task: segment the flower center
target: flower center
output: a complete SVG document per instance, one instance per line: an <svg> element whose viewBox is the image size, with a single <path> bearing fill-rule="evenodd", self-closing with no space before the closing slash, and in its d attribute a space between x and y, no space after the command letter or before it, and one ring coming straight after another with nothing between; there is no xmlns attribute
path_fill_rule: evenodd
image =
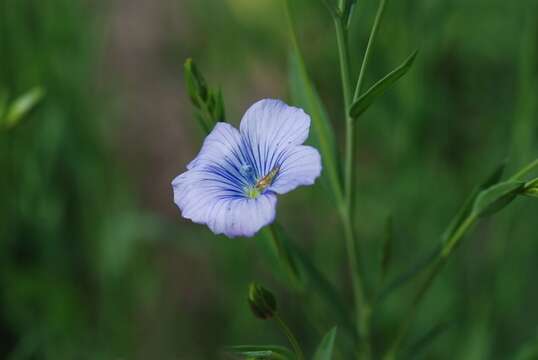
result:
<svg viewBox="0 0 538 360"><path fill-rule="evenodd" d="M249 187L245 188L245 192L248 197L254 199L263 193L266 188L270 186L277 175L281 167L277 166L272 169L269 173L257 180L254 185Z"/></svg>

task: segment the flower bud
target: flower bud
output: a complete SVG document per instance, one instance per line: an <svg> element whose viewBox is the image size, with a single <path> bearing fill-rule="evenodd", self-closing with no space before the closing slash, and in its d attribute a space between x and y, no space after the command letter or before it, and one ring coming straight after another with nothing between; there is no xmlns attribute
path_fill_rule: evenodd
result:
<svg viewBox="0 0 538 360"><path fill-rule="evenodd" d="M273 317L276 312L277 308L276 300L274 296L271 292L260 285L252 282L249 286L248 299L249 304L253 313L257 317L261 319L269 319Z"/></svg>
<svg viewBox="0 0 538 360"><path fill-rule="evenodd" d="M208 99L208 90L205 79L196 66L192 59L188 58L184 65L184 69L185 79L187 87L188 92L192 102L196 107L200 108Z"/></svg>
<svg viewBox="0 0 538 360"><path fill-rule="evenodd" d="M525 186L524 194L528 196L537 197L538 197L538 178L537 178L526 183Z"/></svg>

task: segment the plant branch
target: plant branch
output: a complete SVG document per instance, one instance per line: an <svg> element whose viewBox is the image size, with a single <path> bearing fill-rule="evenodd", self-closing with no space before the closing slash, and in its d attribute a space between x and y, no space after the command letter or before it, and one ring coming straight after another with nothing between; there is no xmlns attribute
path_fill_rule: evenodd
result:
<svg viewBox="0 0 538 360"><path fill-rule="evenodd" d="M361 93L365 73L371 54L372 50L384 12L386 3L386 0L380 0L378 8L375 19L373 24L364 56L354 94L353 101L356 101L359 97Z"/></svg>
<svg viewBox="0 0 538 360"><path fill-rule="evenodd" d="M538 168L538 158L526 166L524 167L511 177L510 178L509 180L519 180L526 175L537 168Z"/></svg>
<svg viewBox="0 0 538 360"><path fill-rule="evenodd" d="M355 135L354 121L349 115L349 109L352 100L349 59L349 50L347 36L347 29L341 16L334 18L340 66L344 102L346 129L345 159L344 180L344 193L346 201L345 209L341 213L345 235L345 240L348 259L349 270L351 278L353 290L355 307L357 331L359 335L359 340L360 350L365 359L370 358L371 350L369 335L369 318L370 310L366 300L360 275L360 269L357 254L356 239L353 224L354 176L354 167L353 167L355 148Z"/></svg>
<svg viewBox="0 0 538 360"><path fill-rule="evenodd" d="M418 307L427 292L431 287L435 279L446 263L453 251L465 235L478 220L477 214L471 211L454 232L444 243L440 251L436 260L433 264L426 279L415 296L410 309L407 315L404 319L398 331L395 339L389 349L385 354L383 360L393 360L395 357L401 343L407 334L418 309ZM511 176L508 181L517 181L538 167L538 159L535 160Z"/></svg>

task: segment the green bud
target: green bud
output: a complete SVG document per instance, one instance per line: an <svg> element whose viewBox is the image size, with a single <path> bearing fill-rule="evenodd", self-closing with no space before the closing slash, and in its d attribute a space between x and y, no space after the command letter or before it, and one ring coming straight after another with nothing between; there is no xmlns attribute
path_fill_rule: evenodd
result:
<svg viewBox="0 0 538 360"><path fill-rule="evenodd" d="M525 184L524 195L535 197L538 197L538 178L535 179L530 181Z"/></svg>
<svg viewBox="0 0 538 360"><path fill-rule="evenodd" d="M249 285L248 300L249 304L255 316L261 319L269 319L273 317L276 312L277 308L276 300L274 296L271 292L260 285L256 283L252 283Z"/></svg>
<svg viewBox="0 0 538 360"><path fill-rule="evenodd" d="M184 71L186 84L189 95L193 104L198 108L202 107L202 106L208 99L208 90L205 79L191 58L188 58L185 62L184 67Z"/></svg>

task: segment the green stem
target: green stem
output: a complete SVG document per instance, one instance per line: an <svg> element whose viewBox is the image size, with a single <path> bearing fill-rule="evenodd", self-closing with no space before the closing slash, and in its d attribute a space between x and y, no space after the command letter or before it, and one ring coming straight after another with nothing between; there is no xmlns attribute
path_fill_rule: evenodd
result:
<svg viewBox="0 0 538 360"><path fill-rule="evenodd" d="M274 318L275 320L290 343L296 355L298 360L303 360L305 359L304 354L299 343L293 333L283 320L278 313L275 313Z"/></svg>
<svg viewBox="0 0 538 360"><path fill-rule="evenodd" d="M519 180L530 172L534 170L536 168L538 168L538 159L535 159L535 160L523 168L511 177L510 178L509 180L513 181L515 180Z"/></svg>
<svg viewBox="0 0 538 360"><path fill-rule="evenodd" d="M353 101L356 101L359 97L361 92L364 79L365 72L370 58L372 50L375 40L381 21L383 15L385 10L386 0L380 0L379 5L369 38L360 70L359 76L355 90Z"/></svg>
<svg viewBox="0 0 538 360"><path fill-rule="evenodd" d="M446 242L439 254L439 256L433 264L426 279L417 292L411 304L410 310L402 322L400 326L395 339L383 358L385 360L395 360L398 349L405 338L417 313L418 307L422 301L425 295L434 283L434 281L446 263L454 248L474 224L476 223L477 218L470 214L454 233Z"/></svg>
<svg viewBox="0 0 538 360"><path fill-rule="evenodd" d="M351 277L355 306L356 326L356 330L359 337L359 350L366 360L371 357L371 350L369 328L369 321L371 310L365 298L365 296L359 270L360 269L357 255L357 251L353 225L349 218L349 214L347 212L343 217L344 229L345 233L346 251L348 258L349 273Z"/></svg>
<svg viewBox="0 0 538 360"><path fill-rule="evenodd" d="M354 174L355 172L353 167L355 148L355 135L354 121L348 114L352 99L350 75L349 56L347 37L347 30L341 16L336 16L334 20L340 64L341 76L345 110L346 132L344 182L345 207L341 213L345 234L346 250L348 257L349 270L351 278L353 290L355 308L357 332L359 336L360 353L366 359L371 358L371 348L369 334L369 318L370 310L366 300L360 275L360 269L357 255L356 240L353 226Z"/></svg>
<svg viewBox="0 0 538 360"><path fill-rule="evenodd" d="M346 130L345 159L345 164L344 173L345 177L344 182L344 192L347 202L347 208L349 209L353 200L352 191L353 193L353 168L354 146L355 133L353 120L348 114L351 103L351 90L349 56L347 38L347 31L340 17L336 17L334 20L336 32L338 50L340 63L341 77L344 101L345 112Z"/></svg>

